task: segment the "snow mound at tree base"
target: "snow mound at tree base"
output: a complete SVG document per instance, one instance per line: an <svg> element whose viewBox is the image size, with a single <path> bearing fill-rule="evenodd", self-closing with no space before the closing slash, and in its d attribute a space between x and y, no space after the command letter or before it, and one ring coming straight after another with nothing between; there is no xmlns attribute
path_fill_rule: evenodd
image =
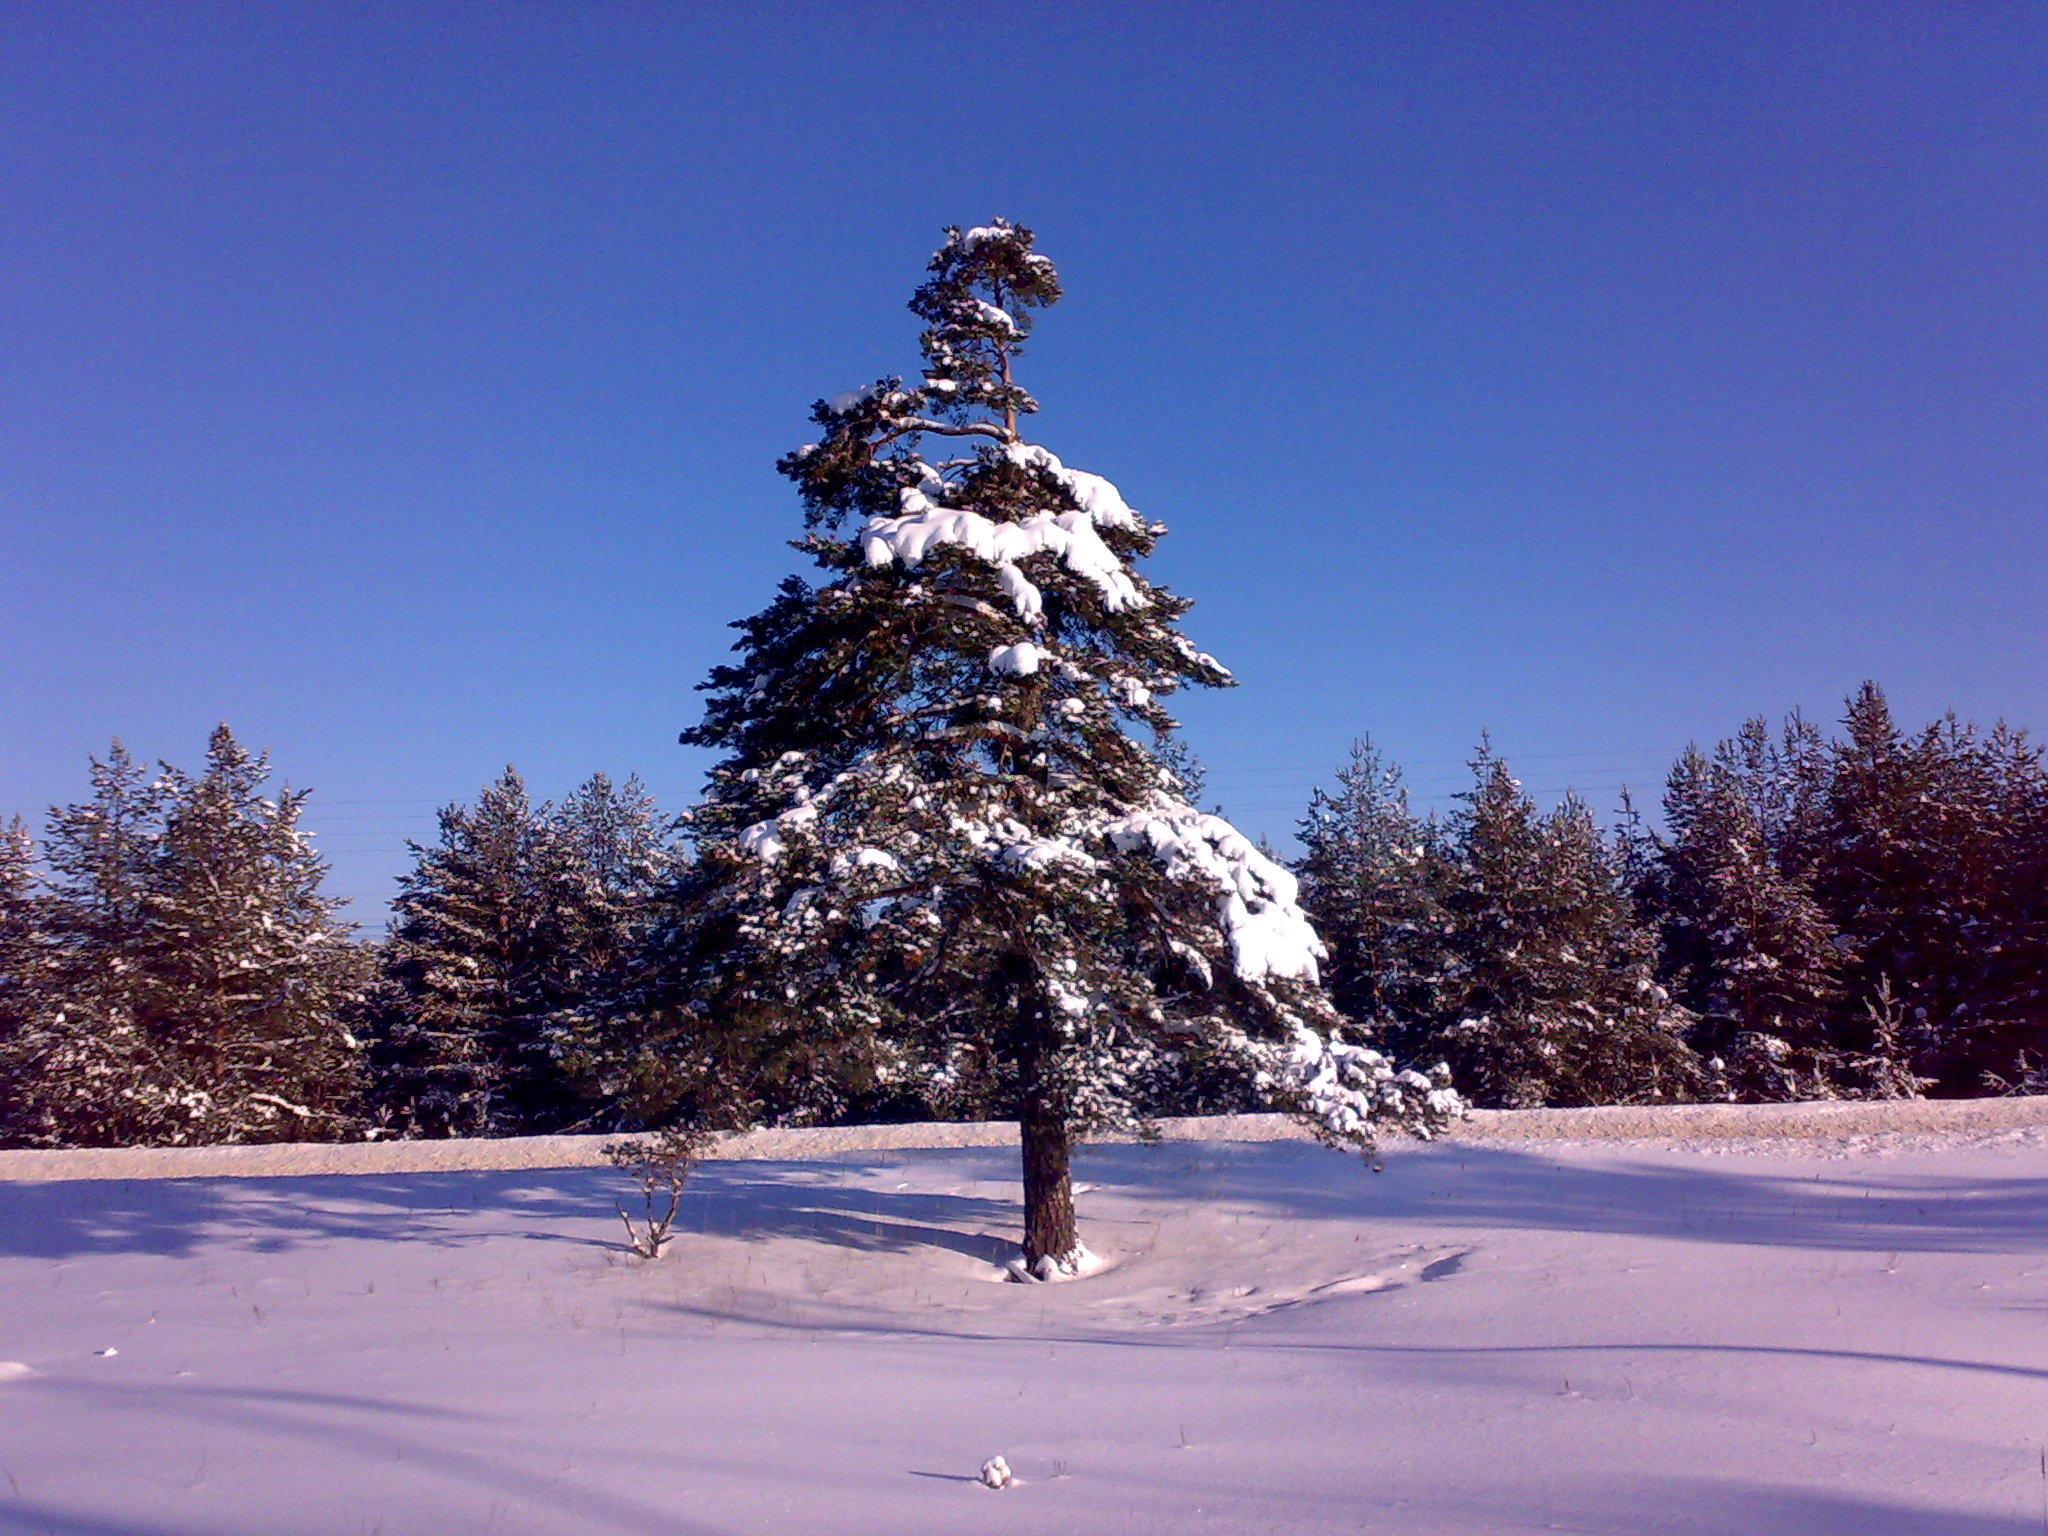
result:
<svg viewBox="0 0 2048 1536"><path fill-rule="evenodd" d="M1063 1261L1054 1260L1051 1256L1043 1256L1034 1264L1028 1262L1022 1254L1010 1260L1003 1268L999 1277L1006 1282L1034 1284L1070 1282L1089 1278L1114 1267L1115 1260L1090 1250L1084 1243Z"/></svg>
<svg viewBox="0 0 2048 1536"><path fill-rule="evenodd" d="M794 1185L782 1165L708 1164L692 1184L659 1285L673 1303L731 1324L918 1331L954 1335L1008 1332L1025 1319L1058 1318L1074 1334L1098 1337L1234 1322L1282 1309L1394 1290L1448 1273L1440 1261L1470 1248L1374 1237L1341 1215L1283 1214L1221 1193L1244 1146L1189 1144L1090 1148L1084 1153L1089 1179L1077 1188L1077 1210L1088 1244L1077 1272L1017 1285L1021 1188L1008 1150L942 1149L875 1157L843 1156L809 1168L833 1170L830 1184L811 1176ZM1298 1143L1255 1150L1313 1174L1328 1193L1367 1201L1386 1182L1353 1157ZM1218 1198L1193 1201L1162 1217L1158 1184L1214 1183ZM772 1236L786 1262L763 1265L763 1243Z"/></svg>

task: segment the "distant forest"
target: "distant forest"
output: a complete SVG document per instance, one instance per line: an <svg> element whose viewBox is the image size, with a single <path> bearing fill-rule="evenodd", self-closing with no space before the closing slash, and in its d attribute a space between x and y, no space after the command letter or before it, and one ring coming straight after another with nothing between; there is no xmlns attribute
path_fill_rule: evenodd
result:
<svg viewBox="0 0 2048 1536"><path fill-rule="evenodd" d="M361 942L321 888L326 869L300 828L305 794L266 794L271 766L219 728L197 773L136 763L119 748L92 764L90 797L0 835L0 1145L36 1147L533 1134L658 1126L699 1113L706 1075L745 1073L749 1118L786 1121L1002 1117L1002 1093L953 1074L908 1074L787 1021L742 1064L704 1061L688 1012L662 1005L669 943L703 897L690 818L664 816L637 782L595 777L558 804L536 803L511 769L467 805L448 806L400 884L387 937ZM1864 685L1834 728L1758 719L1711 751L1689 749L1670 770L1654 820L1625 802L1611 827L1576 797L1542 810L1487 748L1451 812L1411 811L1399 769L1363 742L1300 819L1299 901L1326 943L1321 981L1352 1037L1424 1070L1442 1061L1469 1102L1488 1106L1962 1096L2048 1091L2048 769L2023 732L1946 719L1903 729L1875 685ZM1253 1107L1245 1092L1164 1051L1130 1065L1134 1096L1153 1114Z"/></svg>

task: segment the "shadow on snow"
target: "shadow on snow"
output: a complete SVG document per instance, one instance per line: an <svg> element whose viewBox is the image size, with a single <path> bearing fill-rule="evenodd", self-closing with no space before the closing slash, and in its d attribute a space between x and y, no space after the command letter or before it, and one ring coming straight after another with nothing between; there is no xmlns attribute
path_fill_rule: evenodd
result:
<svg viewBox="0 0 2048 1536"><path fill-rule="evenodd" d="M1455 1142L1396 1151L1385 1174L1372 1174L1357 1158L1300 1143L1103 1146L1084 1150L1079 1175L1103 1189L1166 1201L1217 1202L1277 1216L1368 1222L1395 1229L1523 1229L1610 1234L1814 1250L1914 1253L2035 1252L2048 1248L2048 1178L1916 1174L1837 1162L1806 1173L1757 1172L1694 1158L1561 1158L1527 1150ZM625 1180L607 1168L566 1170L0 1184L0 1257L57 1258L110 1253L186 1256L205 1244L266 1254L330 1239L464 1245L496 1237L613 1246ZM865 1188L843 1177L913 1163L967 1181L1015 1181L1015 1153L980 1148L850 1154L804 1162L711 1161L700 1170L685 1197L682 1227L750 1240L792 1236L869 1252L938 1247L997 1263L1010 1254L1021 1218L1014 1199Z"/></svg>

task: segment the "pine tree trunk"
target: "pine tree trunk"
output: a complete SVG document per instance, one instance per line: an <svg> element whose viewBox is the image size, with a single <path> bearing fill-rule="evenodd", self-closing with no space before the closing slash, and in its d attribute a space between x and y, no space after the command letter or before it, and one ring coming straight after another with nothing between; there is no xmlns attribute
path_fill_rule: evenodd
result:
<svg viewBox="0 0 2048 1536"><path fill-rule="evenodd" d="M1070 1267L1080 1252L1070 1173L1071 1135L1061 1106L1048 1100L1035 1083L1027 1081L1020 1116L1025 1214L1024 1254L1027 1266L1040 1273L1042 1260L1050 1259L1054 1266Z"/></svg>

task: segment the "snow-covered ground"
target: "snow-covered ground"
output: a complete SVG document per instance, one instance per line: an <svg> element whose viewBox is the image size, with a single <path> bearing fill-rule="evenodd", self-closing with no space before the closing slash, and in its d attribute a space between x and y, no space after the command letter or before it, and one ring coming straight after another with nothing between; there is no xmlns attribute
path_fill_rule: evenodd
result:
<svg viewBox="0 0 2048 1536"><path fill-rule="evenodd" d="M1197 1141L1090 1149L1081 1159L1083 1234L1112 1267L1067 1286L1000 1284L1017 1226L1016 1160L1007 1147L880 1148L708 1164L686 1200L686 1236L654 1264L621 1253L614 1173L592 1168L0 1184L0 1531L70 1536L497 1536L940 1533L1580 1532L1592 1536L2041 1536L2048 1513L2048 1129L2021 1127L1773 1141L1474 1141L1390 1149L1384 1174L1301 1142ZM1000 1492L975 1480L996 1453L1019 1479Z"/></svg>

